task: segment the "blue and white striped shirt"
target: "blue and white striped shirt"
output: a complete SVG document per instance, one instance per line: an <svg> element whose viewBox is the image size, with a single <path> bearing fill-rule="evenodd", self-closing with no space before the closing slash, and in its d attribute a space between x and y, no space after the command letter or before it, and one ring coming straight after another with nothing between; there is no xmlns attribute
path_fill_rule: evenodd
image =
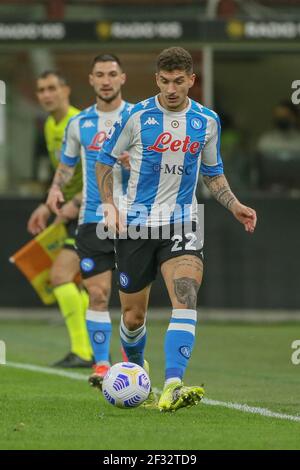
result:
<svg viewBox="0 0 300 470"><path fill-rule="evenodd" d="M182 219L182 214L177 217L176 212L178 207L183 208L184 220L197 220L197 210L196 189L199 173L210 176L218 175L223 173L223 165L220 153L220 138L221 128L218 114L190 99L187 108L179 112L169 111L161 106L157 95L141 102L127 109L112 128L109 135L98 156L98 162L113 166L118 156L124 149L129 151L131 168L127 191L126 206L128 223L132 223L136 218L139 206L146 209L145 225L151 226L168 224ZM162 213L161 207L168 207L169 211Z"/></svg>
<svg viewBox="0 0 300 470"><path fill-rule="evenodd" d="M69 166L75 166L82 157L83 179L83 196L79 219L79 224L90 223L96 223L102 220L103 216L101 208L101 200L97 184L95 170L95 166L98 154L104 143L111 128L120 115L133 105L122 101L121 106L112 112L102 112L97 109L96 105L87 108L70 120L66 129L61 154L61 162ZM117 199L126 192L129 175L129 171L118 164L114 168L114 193Z"/></svg>

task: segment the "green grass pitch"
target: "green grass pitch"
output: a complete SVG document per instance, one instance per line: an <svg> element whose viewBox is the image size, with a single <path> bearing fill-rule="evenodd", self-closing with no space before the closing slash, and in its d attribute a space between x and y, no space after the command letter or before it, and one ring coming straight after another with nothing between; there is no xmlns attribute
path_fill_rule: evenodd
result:
<svg viewBox="0 0 300 470"><path fill-rule="evenodd" d="M164 450L213 449L300 449L300 422L278 419L202 403L192 409L183 409L174 414L162 414L158 411L140 409L120 410L106 403L99 392L90 389L86 381L13 368L8 365L0 367L0 449L97 449L101 450L128 449ZM291 343L300 337L299 326L295 324L271 325L203 324L199 321L196 344L185 380L186 384L205 384L207 399L244 404L254 407L262 407L277 413L300 416L300 367L291 363ZM0 321L0 339L7 343L7 361L47 366L67 352L66 332L62 325L31 321L21 323L14 321ZM167 322L151 320L151 310L148 320L148 339L146 356L150 363L152 385L158 388L162 388L164 367L163 356L163 343ZM115 363L121 361L117 323L114 323L112 352ZM87 375L87 371L75 371Z"/></svg>

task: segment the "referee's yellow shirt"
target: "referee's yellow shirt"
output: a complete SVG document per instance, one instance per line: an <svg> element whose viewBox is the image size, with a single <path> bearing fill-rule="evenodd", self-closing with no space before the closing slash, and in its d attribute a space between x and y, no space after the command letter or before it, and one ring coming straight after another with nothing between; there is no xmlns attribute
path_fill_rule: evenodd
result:
<svg viewBox="0 0 300 470"><path fill-rule="evenodd" d="M55 171L59 163L64 133L64 132L70 118L80 113L80 110L72 106L69 106L67 114L58 124L51 115L46 119L44 130L46 143L51 163ZM81 192L82 188L82 171L81 160L76 167L74 175L70 182L63 188L63 193L66 201L67 201L73 198L75 194Z"/></svg>

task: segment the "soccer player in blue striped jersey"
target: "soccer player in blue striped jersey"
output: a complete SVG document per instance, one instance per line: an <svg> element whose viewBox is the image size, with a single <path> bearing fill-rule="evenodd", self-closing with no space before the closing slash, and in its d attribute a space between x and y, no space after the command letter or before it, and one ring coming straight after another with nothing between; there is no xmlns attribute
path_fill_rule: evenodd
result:
<svg viewBox="0 0 300 470"><path fill-rule="evenodd" d="M254 210L241 204L231 190L223 172L223 165L220 153L220 122L216 113L188 98L188 91L193 86L195 78L191 56L185 49L174 47L162 51L157 61L156 81L161 93L134 106L113 128L99 155L96 168L99 189L106 206L106 225L119 233L116 248L120 295L123 313L120 328L121 341L129 360L142 365L146 340L146 314L151 285L160 267L172 305L172 313L165 339L165 385L158 404L160 411L175 411L180 408L197 404L203 396L204 390L199 386L186 387L181 383L193 350L197 317L197 295L202 279L203 264L202 250L197 213L196 189L199 173L203 176L206 185L218 201L229 210L248 232L253 232L256 224L256 214ZM129 150L131 171L128 186L126 206L119 211L114 205L113 195L113 169L118 155L125 149ZM149 236L136 237L137 224L140 232Z"/></svg>
<svg viewBox="0 0 300 470"><path fill-rule="evenodd" d="M108 306L111 287L112 271L115 265L114 241L110 239L100 240L97 236L97 227L103 218L100 195L98 190L95 171L96 158L113 124L125 110L133 106L123 100L121 94L121 88L126 79L119 60L115 55L103 54L94 59L89 79L96 95L96 104L86 109L72 119L67 126L61 155L61 162L56 172L49 194L47 203L55 213L63 215L60 205L63 201L62 190L74 173L77 164L82 158L83 181L82 201L79 218L79 225L76 238L76 249L80 259L80 265L83 282L89 294L89 305L86 315L87 327L96 363L94 372L89 379L91 384L101 388L102 380L110 365L109 360L109 355L111 332L111 322ZM120 197L126 191L129 172L123 165L117 164L114 170L114 192L116 197ZM128 155L122 151L121 159L125 165L128 160Z"/></svg>

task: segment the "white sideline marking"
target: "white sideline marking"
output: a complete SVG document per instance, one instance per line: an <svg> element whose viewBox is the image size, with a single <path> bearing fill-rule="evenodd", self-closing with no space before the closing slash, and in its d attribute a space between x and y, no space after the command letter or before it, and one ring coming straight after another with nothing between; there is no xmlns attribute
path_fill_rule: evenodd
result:
<svg viewBox="0 0 300 470"><path fill-rule="evenodd" d="M226 402L204 398L202 401L203 404L210 406L218 406L226 408L232 409L246 413L256 414L265 417L292 421L296 422L300 422L300 416L293 415L283 414L269 410L265 408L257 407L252 407L248 405L236 403ZM50 375L59 376L70 379L83 381L87 382L88 376L79 373L53 369L53 368L34 365L30 364L10 362L7 362L6 367L10 367L18 369L27 370L35 372L38 372ZM157 389L154 389L155 392L161 393L161 391Z"/></svg>
<svg viewBox="0 0 300 470"><path fill-rule="evenodd" d="M300 422L300 416L293 415L283 414L269 410L265 408L257 407L252 407L248 405L244 404L234 403L208 399L204 398L202 401L204 404L212 406L219 406L240 411L247 413L258 414L265 417L276 418L280 419L293 421Z"/></svg>
<svg viewBox="0 0 300 470"><path fill-rule="evenodd" d="M8 362L7 362L6 366L18 369L29 370L29 371L38 372L51 375L64 377L67 378L78 380L85 381L87 382L88 378L87 374L86 376L82 374L74 372L70 372L62 370L58 370L53 368L22 363Z"/></svg>

